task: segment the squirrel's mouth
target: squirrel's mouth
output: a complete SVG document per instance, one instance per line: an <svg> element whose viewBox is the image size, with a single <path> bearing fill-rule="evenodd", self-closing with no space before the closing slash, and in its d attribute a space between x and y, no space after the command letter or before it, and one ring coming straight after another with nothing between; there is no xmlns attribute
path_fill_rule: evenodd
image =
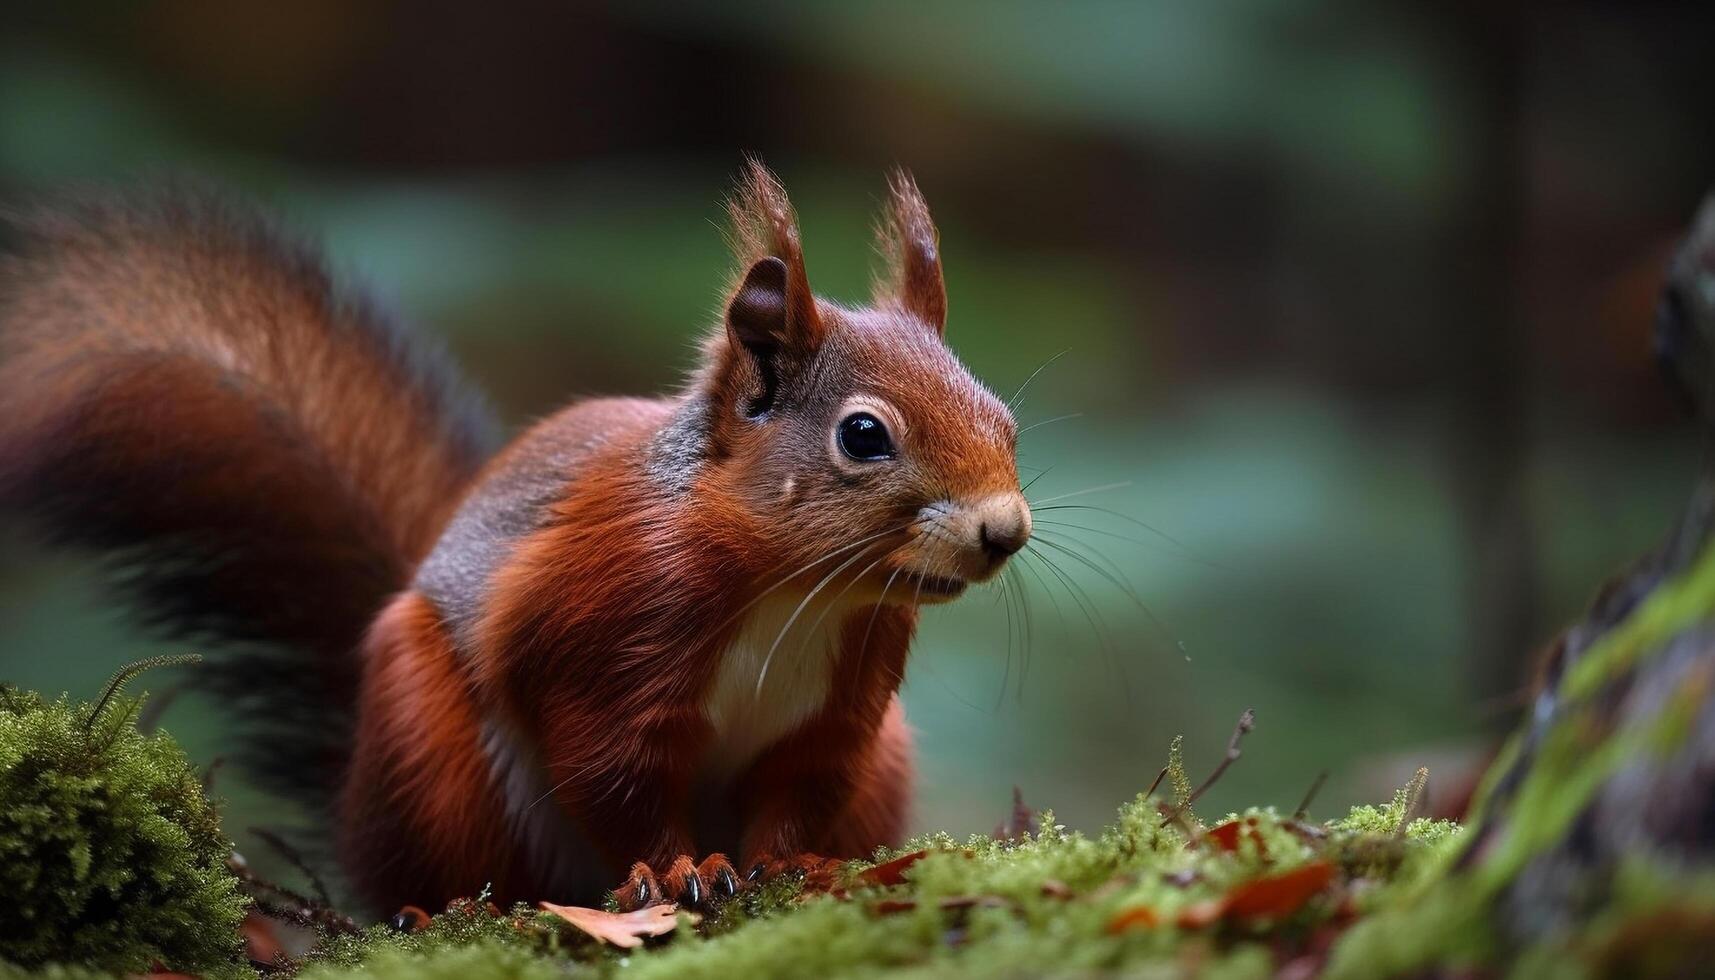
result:
<svg viewBox="0 0 1715 980"><path fill-rule="evenodd" d="M967 588L968 584L967 580L909 572L905 577L906 582L913 587L916 600L943 600L955 598Z"/></svg>

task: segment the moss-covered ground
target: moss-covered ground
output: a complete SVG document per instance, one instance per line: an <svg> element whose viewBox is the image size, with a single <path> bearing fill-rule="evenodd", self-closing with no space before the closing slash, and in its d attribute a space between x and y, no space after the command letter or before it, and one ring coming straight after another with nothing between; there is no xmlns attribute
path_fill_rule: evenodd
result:
<svg viewBox="0 0 1715 980"><path fill-rule="evenodd" d="M621 948L552 913L523 905L503 912L476 895L409 927L381 922L356 935L330 930L307 954L255 967L320 980L348 977L640 977L915 974L924 976L1073 975L1193 970L1209 976L1267 976L1285 964L1320 965L1340 932L1441 862L1459 831L1449 823L1410 818L1417 786L1407 787L1392 803L1323 823L1260 808L1215 819L1200 818L1175 744L1159 795L1142 794L1121 806L1112 825L1093 837L1064 830L1049 813L1018 807L1007 830L992 838L927 837L863 861L780 877L697 914L666 915L643 943L625 920L603 911L585 914L635 948ZM238 940L244 887L226 861L229 848L196 773L167 735L138 733L133 722L139 703L116 693L93 706L0 688L0 764L6 804L0 829L9 906L0 922L0 975L108 976L160 968L216 976L248 975Z"/></svg>
<svg viewBox="0 0 1715 980"><path fill-rule="evenodd" d="M1296 960L1315 966L1347 925L1435 866L1459 834L1447 821L1408 820L1408 793L1384 807L1359 809L1333 823L1311 823L1261 808L1206 823L1158 798L1141 796L1121 807L1114 823L1095 837L1064 831L1044 812L1038 829L1005 839L930 837L816 879L790 878L732 900L698 919L684 914L672 936L635 951L613 950L588 939L551 914L521 906L506 914L474 902L459 903L413 934L378 925L362 936L337 939L312 955L301 976L323 980L352 976L534 976L715 977L792 975L857 977L879 974L918 976L1092 975L1113 972L1180 975L1187 967L1206 976L1263 977Z"/></svg>
<svg viewBox="0 0 1715 980"><path fill-rule="evenodd" d="M1695 976L1715 935L1715 872L1680 822L1656 830L1654 821L1715 757L1715 554L1705 548L1675 566L1657 566L1640 601L1586 623L1576 645L1565 645L1529 719L1485 780L1469 830L1414 816L1423 785L1419 777L1388 803L1321 822L1262 808L1222 816L1200 814L1176 744L1155 789L1122 804L1110 826L1092 836L1063 830L1050 813L1020 809L995 837L928 837L862 861L779 878L699 914L666 912L650 922L589 910L562 915L528 905L501 911L476 895L434 915L325 936L305 955L260 965L262 972L322 980L356 977L508 977L963 976ZM69 980L159 966L220 976L250 971L235 956L241 890L219 851L226 846L193 772L169 739L135 732L132 702L116 697L105 710L8 690L0 698L0 870L9 886L0 928L1 977L40 971Z"/></svg>

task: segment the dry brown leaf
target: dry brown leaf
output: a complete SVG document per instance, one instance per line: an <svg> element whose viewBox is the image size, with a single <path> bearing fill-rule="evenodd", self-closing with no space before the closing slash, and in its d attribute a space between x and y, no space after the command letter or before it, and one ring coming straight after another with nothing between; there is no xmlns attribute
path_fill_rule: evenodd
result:
<svg viewBox="0 0 1715 980"><path fill-rule="evenodd" d="M1236 851L1239 847L1241 840L1247 837L1254 841L1259 855L1267 858L1267 846L1257 830L1257 819L1252 817L1227 821L1207 831L1202 839L1212 842L1219 850L1229 852Z"/></svg>
<svg viewBox="0 0 1715 980"><path fill-rule="evenodd" d="M904 879L904 872L919 860L927 855L927 850L917 850L866 870L858 876L859 881L866 884L889 886L901 884Z"/></svg>
<svg viewBox="0 0 1715 980"><path fill-rule="evenodd" d="M1228 895L1225 902L1225 915L1237 918L1282 918L1295 912L1312 897L1328 886L1334 875L1334 866L1326 861L1314 861L1282 874L1256 879L1236 887Z"/></svg>
<svg viewBox="0 0 1715 980"><path fill-rule="evenodd" d="M1160 923L1160 918L1153 908L1141 905L1120 911L1107 924L1107 931L1111 934L1118 934L1133 930L1156 928Z"/></svg>
<svg viewBox="0 0 1715 980"><path fill-rule="evenodd" d="M674 930L678 924L677 905L659 905L624 913L614 913L592 908L556 905L548 902L539 902L540 908L558 916L593 938L621 948L632 949L641 946L645 937L661 936Z"/></svg>

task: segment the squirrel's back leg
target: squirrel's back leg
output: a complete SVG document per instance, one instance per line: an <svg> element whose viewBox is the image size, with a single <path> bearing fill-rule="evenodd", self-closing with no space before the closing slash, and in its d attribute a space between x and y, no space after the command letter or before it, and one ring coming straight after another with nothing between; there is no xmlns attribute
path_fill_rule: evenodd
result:
<svg viewBox="0 0 1715 980"><path fill-rule="evenodd" d="M508 819L482 743L482 722L452 644L432 603L409 591L396 597L373 625L364 643L360 718L352 759L339 801L340 850L343 861L362 895L385 910L407 903L436 907L452 898L477 894L488 883L499 900L529 898L535 883L508 839Z"/></svg>

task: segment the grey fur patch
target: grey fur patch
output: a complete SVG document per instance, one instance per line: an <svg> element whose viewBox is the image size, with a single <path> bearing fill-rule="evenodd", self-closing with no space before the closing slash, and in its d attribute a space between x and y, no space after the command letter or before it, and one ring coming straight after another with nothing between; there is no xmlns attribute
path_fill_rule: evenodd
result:
<svg viewBox="0 0 1715 980"><path fill-rule="evenodd" d="M519 539L541 528L546 508L564 494L566 485L576 477L579 462L603 439L549 422L528 433L508 454L508 458L468 496L417 573L412 586L439 607L460 654L468 656L490 577L506 561Z"/></svg>
<svg viewBox="0 0 1715 980"><path fill-rule="evenodd" d="M568 819L546 778L547 770L539 754L529 747L529 741L504 723L490 719L483 722L482 744L496 782L502 787L508 826L515 840L521 841L536 872L553 895L597 894L614 883L607 879L607 866L585 835Z"/></svg>
<svg viewBox="0 0 1715 980"><path fill-rule="evenodd" d="M710 412L714 410L706 398L694 395L680 405L667 423L649 443L645 461L645 469L651 479L661 488L675 494L688 491L707 456L709 432L711 425Z"/></svg>

